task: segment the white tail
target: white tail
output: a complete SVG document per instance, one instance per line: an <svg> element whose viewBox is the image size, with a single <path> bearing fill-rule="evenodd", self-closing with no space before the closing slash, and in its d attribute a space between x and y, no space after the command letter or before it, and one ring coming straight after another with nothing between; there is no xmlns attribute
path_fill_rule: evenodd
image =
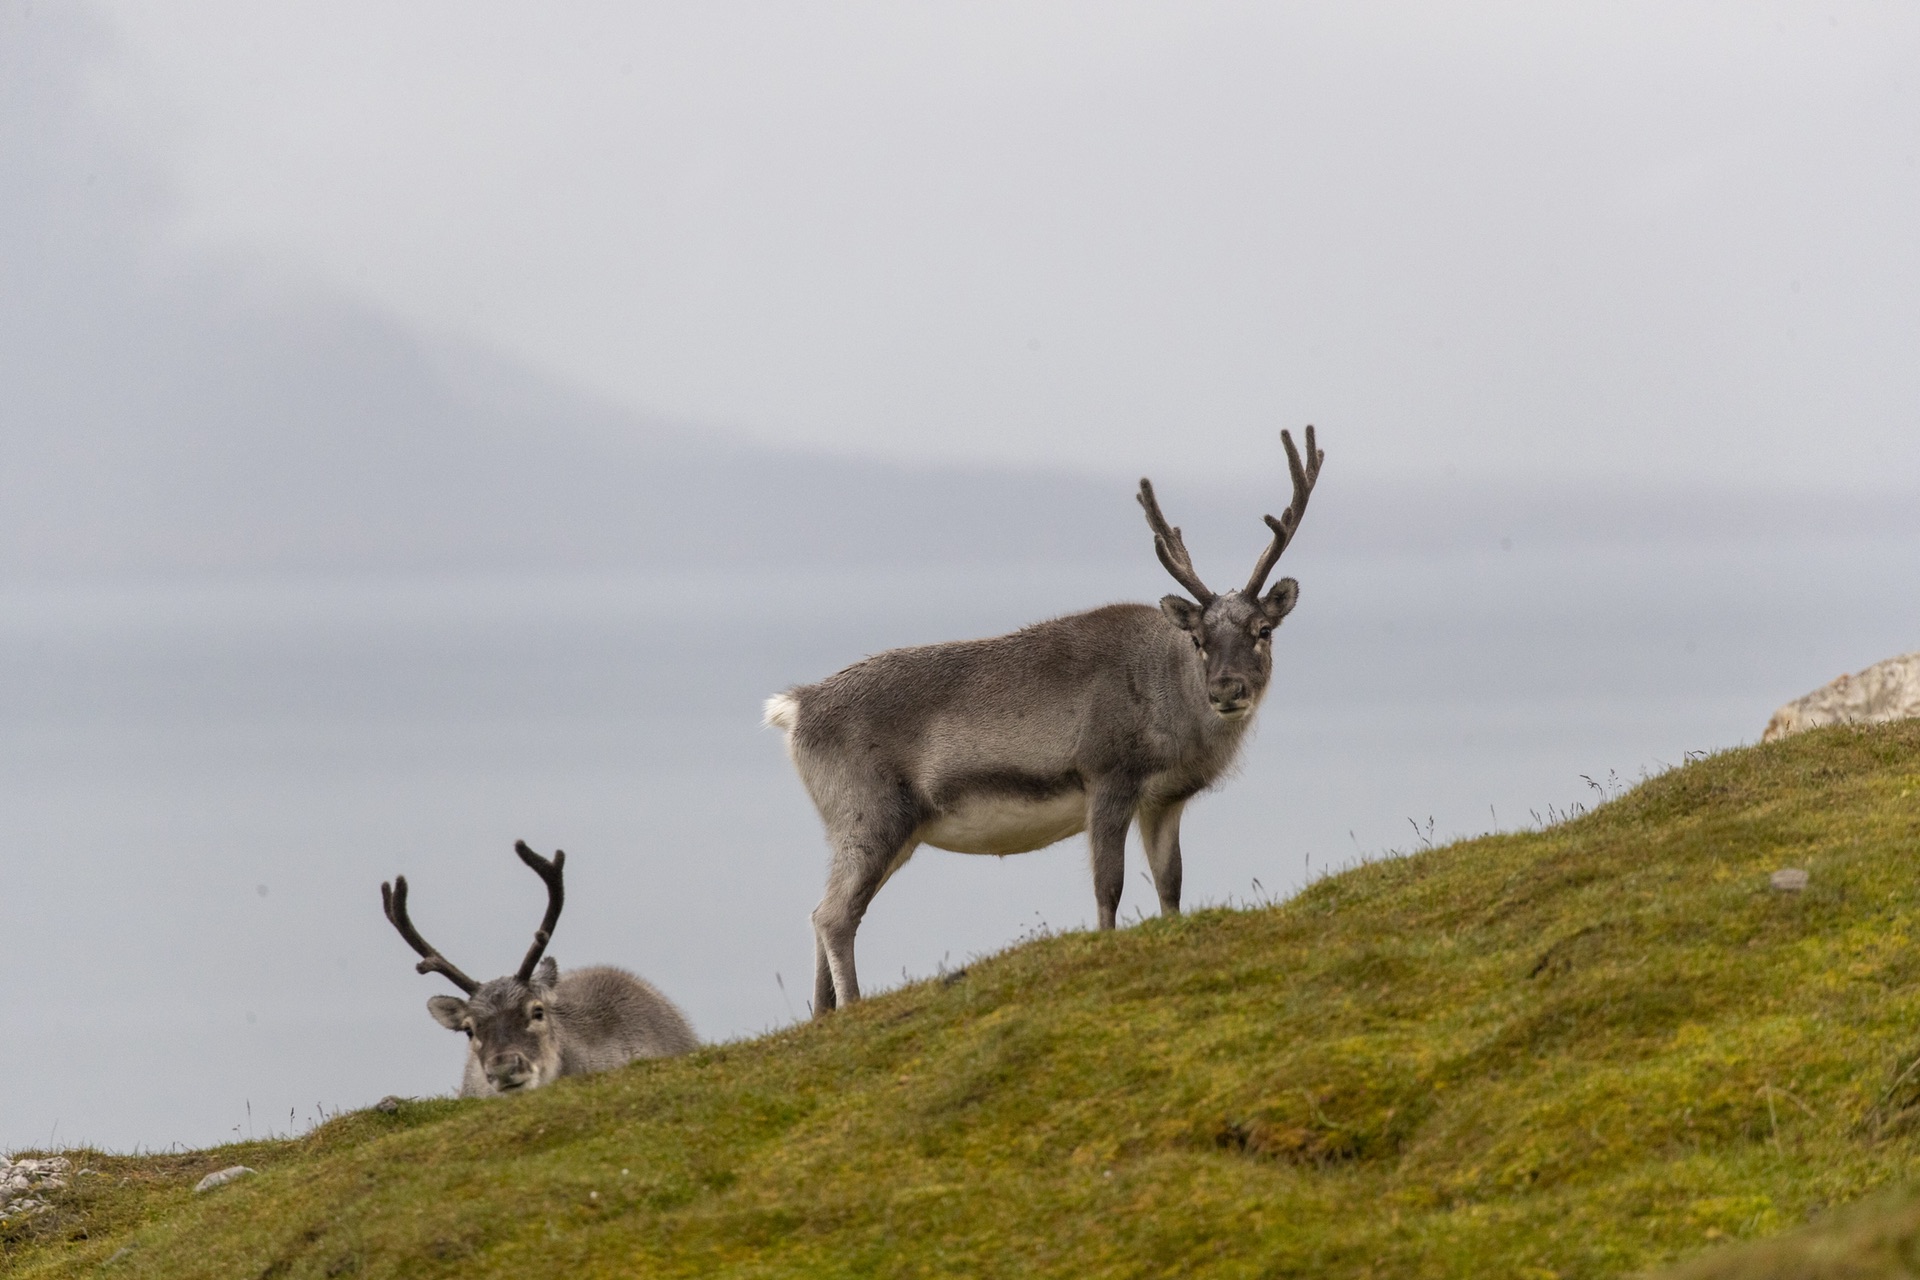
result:
<svg viewBox="0 0 1920 1280"><path fill-rule="evenodd" d="M766 700L763 710L763 725L776 728L791 734L797 722L798 702L790 693L780 693Z"/></svg>

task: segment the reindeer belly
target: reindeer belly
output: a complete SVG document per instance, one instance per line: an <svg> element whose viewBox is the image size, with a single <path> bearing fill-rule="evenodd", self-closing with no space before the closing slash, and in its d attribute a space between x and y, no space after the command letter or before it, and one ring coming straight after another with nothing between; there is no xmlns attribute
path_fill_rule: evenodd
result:
<svg viewBox="0 0 1920 1280"><path fill-rule="evenodd" d="M916 832L917 840L944 850L965 853L1003 855L1036 850L1078 833L1086 827L1086 794L1076 788L1043 798L1009 795L978 795L957 800Z"/></svg>

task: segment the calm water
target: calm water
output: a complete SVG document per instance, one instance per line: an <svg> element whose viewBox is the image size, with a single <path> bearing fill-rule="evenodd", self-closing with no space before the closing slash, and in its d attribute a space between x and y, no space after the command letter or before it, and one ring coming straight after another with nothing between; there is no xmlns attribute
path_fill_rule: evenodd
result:
<svg viewBox="0 0 1920 1280"><path fill-rule="evenodd" d="M442 981L420 976L378 910L378 882L402 871L413 881L415 921L458 965L491 975L515 964L541 911L540 885L510 854L514 838L569 850L570 901L552 950L562 963L619 962L649 976L683 1004L707 1038L743 1036L805 1014L812 952L806 917L820 890L825 855L815 819L774 735L757 725L762 698L886 646L991 633L1069 609L1163 593L1155 565L816 576L101 585L0 589L0 794L8 838L0 923L11 970L0 999L13 1076L0 1107L0 1150L53 1141L153 1147L304 1128L320 1110L452 1088L464 1045L423 1012ZM1775 705L1842 672L1920 645L1920 541L1551 548L1373 560L1300 557L1303 604L1281 633L1276 684L1239 777L1190 808L1185 833L1189 903L1287 893L1311 873L1426 838L1530 825L1535 814L1594 797L1582 774L1602 784L1755 738ZM878 898L859 941L863 977L880 986L1004 946L1037 927L1085 927L1093 912L1082 841L1002 861L925 851ZM1130 873L1126 914L1152 902L1144 881Z"/></svg>

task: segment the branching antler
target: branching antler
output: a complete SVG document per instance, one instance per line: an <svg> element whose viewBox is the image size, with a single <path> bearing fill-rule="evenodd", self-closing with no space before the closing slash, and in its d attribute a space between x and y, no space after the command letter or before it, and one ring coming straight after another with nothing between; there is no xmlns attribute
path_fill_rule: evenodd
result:
<svg viewBox="0 0 1920 1280"><path fill-rule="evenodd" d="M538 854L523 841L516 841L515 850L522 861L542 877L548 889L548 906L541 925L534 935L534 940L517 973L518 980L524 983L530 979L547 946L564 904L563 868L565 859L565 851L557 850L551 861Z"/></svg>
<svg viewBox="0 0 1920 1280"><path fill-rule="evenodd" d="M1150 480L1142 478L1137 499L1144 510L1155 537L1155 548L1160 561L1174 579L1195 597L1196 601L1203 607L1211 603L1216 597L1205 585L1196 572L1184 544L1181 530L1169 524L1160 510Z"/></svg>
<svg viewBox="0 0 1920 1280"><path fill-rule="evenodd" d="M1273 540L1258 562L1243 592L1249 598L1256 596L1295 533L1320 470L1324 455L1316 446L1314 428L1310 425L1305 428L1306 456L1305 465L1288 431L1283 430L1281 436L1287 454L1294 492L1292 502L1279 519L1267 514L1264 521L1273 532Z"/></svg>
<svg viewBox="0 0 1920 1280"><path fill-rule="evenodd" d="M408 884L404 876L398 876L391 884L383 882L381 887L384 912L387 918L406 941L423 959L415 966L419 974L439 972L471 996L482 985L471 979L427 943L410 921L407 909Z"/></svg>

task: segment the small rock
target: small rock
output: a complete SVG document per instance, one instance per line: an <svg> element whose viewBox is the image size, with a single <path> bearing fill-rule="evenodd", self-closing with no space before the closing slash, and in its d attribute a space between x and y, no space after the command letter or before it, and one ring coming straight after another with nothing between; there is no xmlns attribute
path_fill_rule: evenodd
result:
<svg viewBox="0 0 1920 1280"><path fill-rule="evenodd" d="M1773 873L1769 881L1771 888L1777 891L1796 893L1806 889L1809 881L1809 874L1807 870L1798 868L1784 868Z"/></svg>
<svg viewBox="0 0 1920 1280"><path fill-rule="evenodd" d="M256 1173L251 1168L243 1165L237 1165L208 1174L193 1187L196 1194L219 1187L242 1177Z"/></svg>
<svg viewBox="0 0 1920 1280"><path fill-rule="evenodd" d="M384 1114L394 1114L399 1110L402 1100L394 1095L387 1095L374 1104L374 1110Z"/></svg>
<svg viewBox="0 0 1920 1280"><path fill-rule="evenodd" d="M1853 674L1840 676L1829 684L1781 707L1773 716L1761 738L1766 743L1807 729L1834 724L1870 724L1920 716L1920 651L1887 660Z"/></svg>

